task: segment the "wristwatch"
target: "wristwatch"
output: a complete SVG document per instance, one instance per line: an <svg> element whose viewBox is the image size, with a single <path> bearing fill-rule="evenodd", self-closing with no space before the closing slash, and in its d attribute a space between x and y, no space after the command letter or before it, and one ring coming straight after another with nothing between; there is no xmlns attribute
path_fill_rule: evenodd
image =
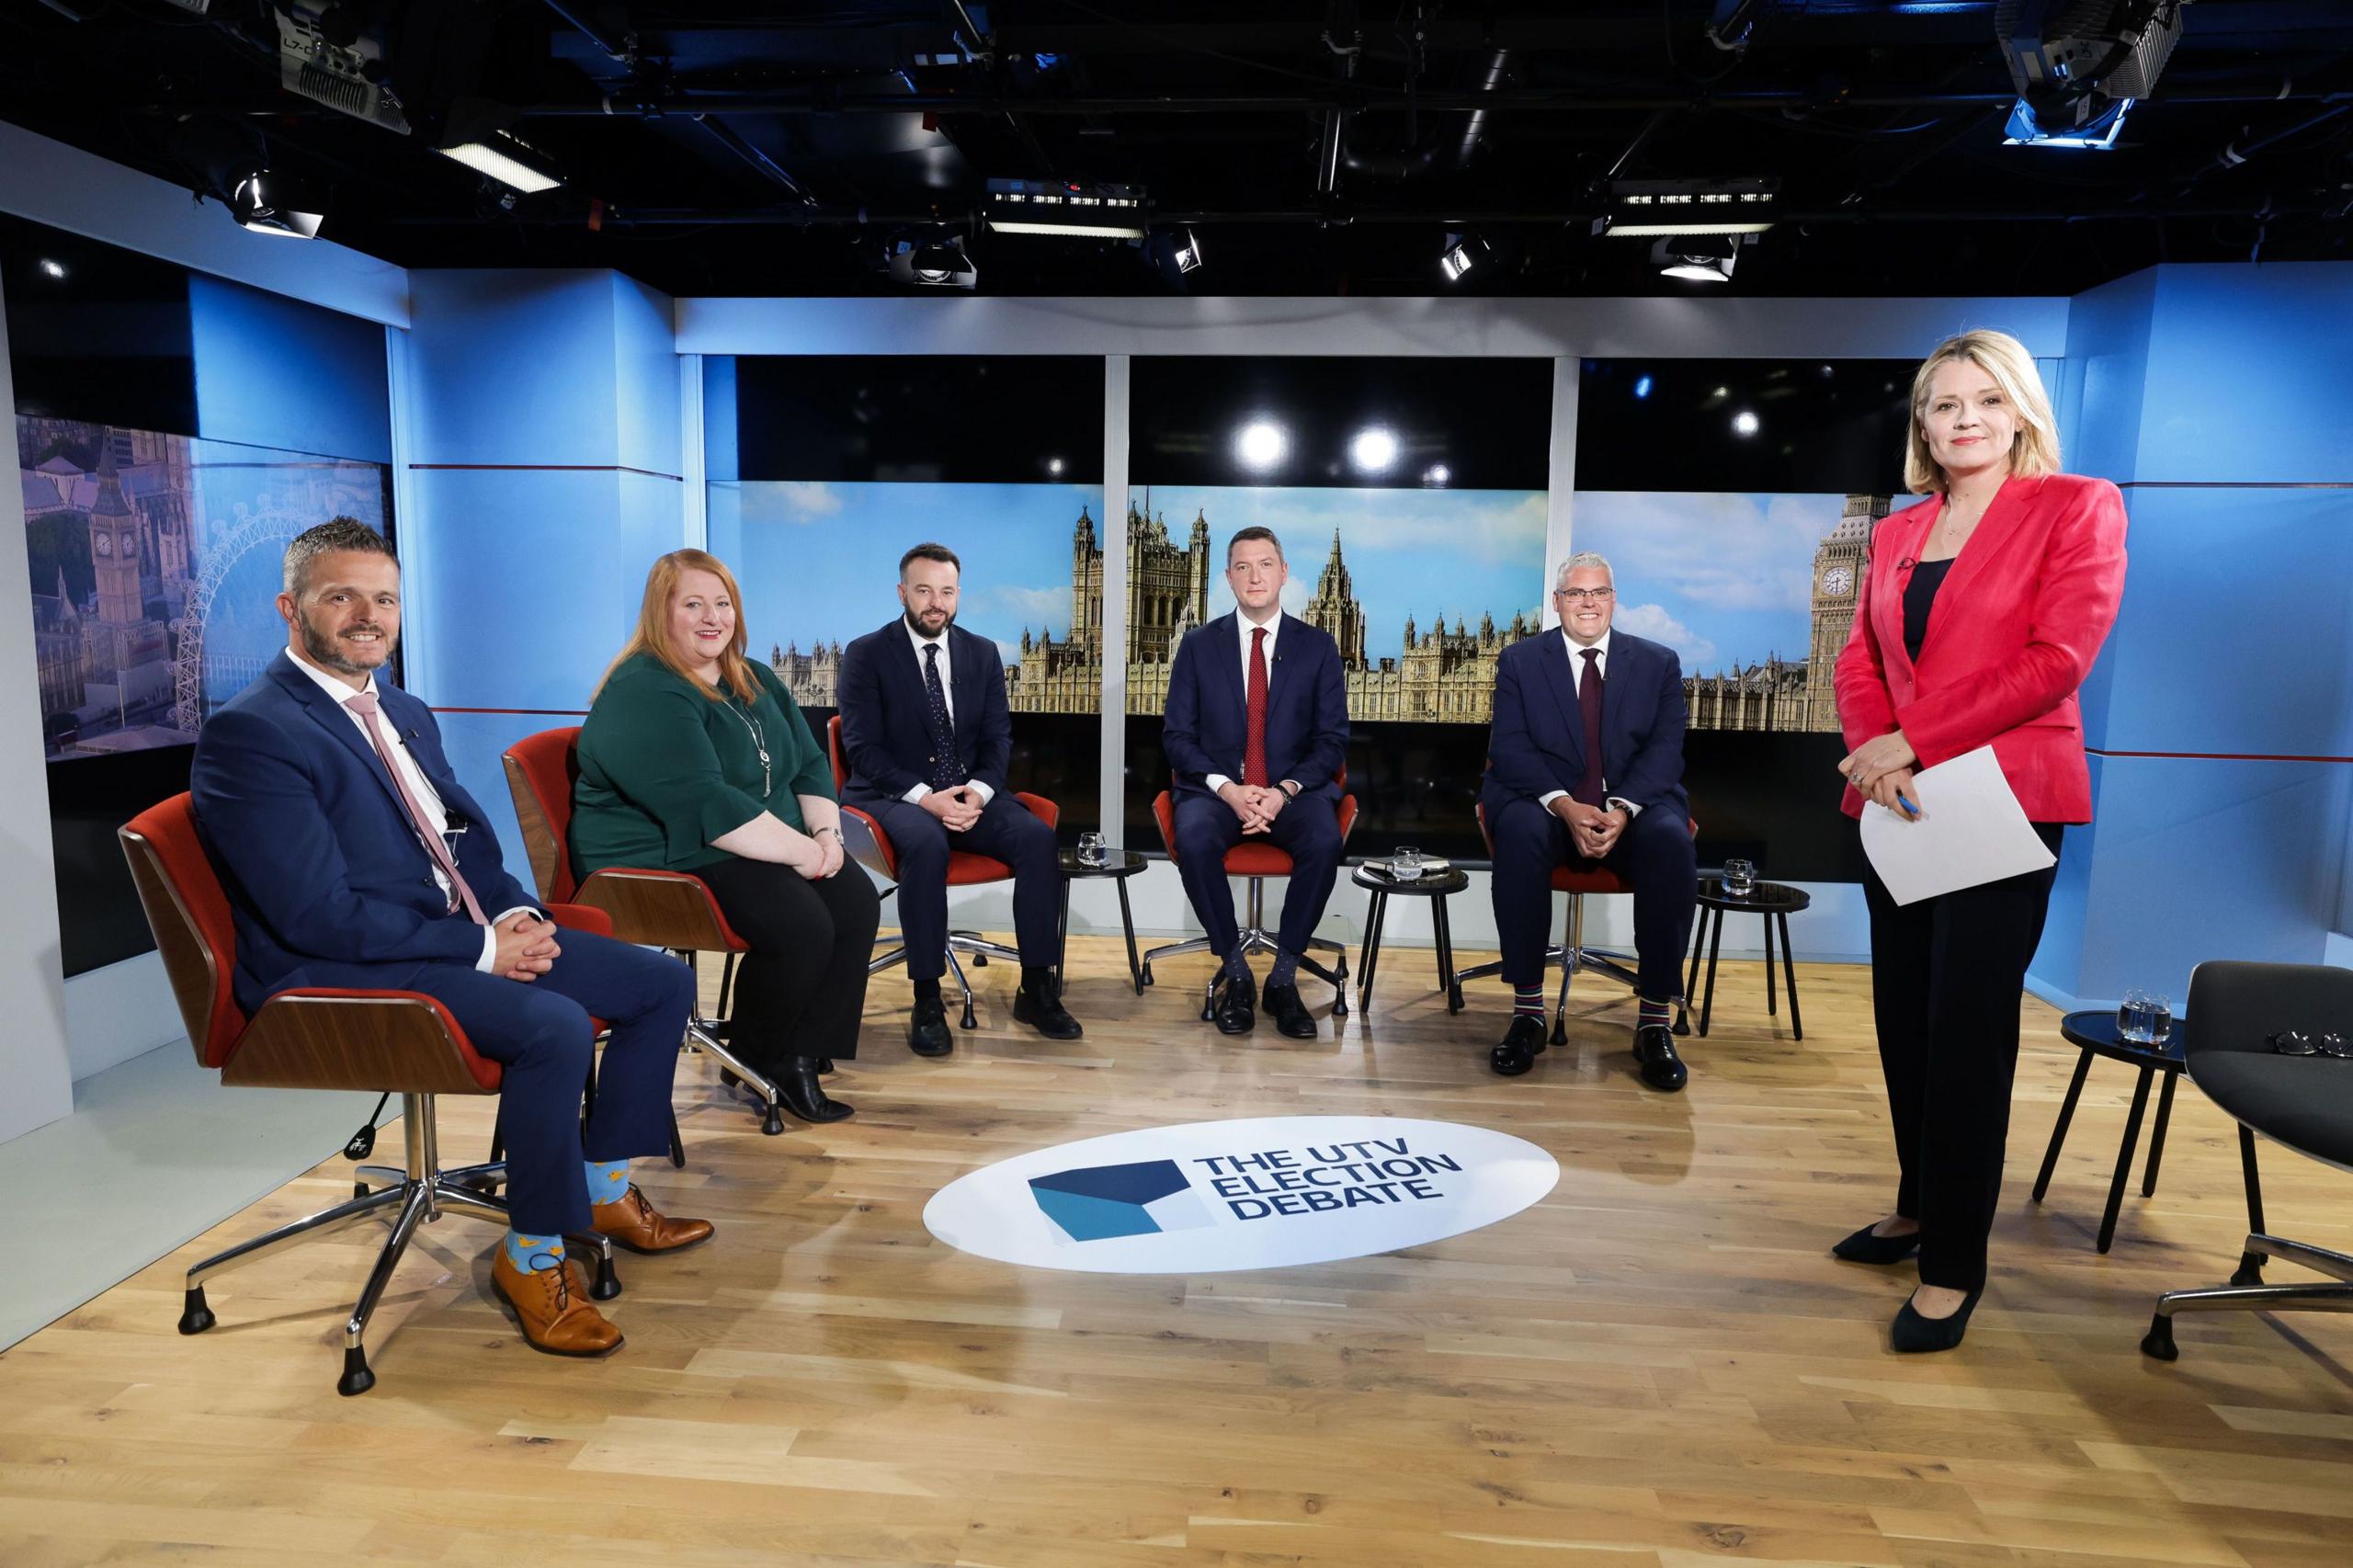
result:
<svg viewBox="0 0 2353 1568"><path fill-rule="evenodd" d="M1301 787L1294 781L1286 779L1279 782L1278 787L1286 796L1287 800L1295 800L1301 791Z"/></svg>

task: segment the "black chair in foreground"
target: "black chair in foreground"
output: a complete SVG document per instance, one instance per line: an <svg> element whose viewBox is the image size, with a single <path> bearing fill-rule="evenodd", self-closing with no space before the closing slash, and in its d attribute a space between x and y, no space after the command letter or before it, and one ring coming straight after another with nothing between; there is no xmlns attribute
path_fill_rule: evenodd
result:
<svg viewBox="0 0 2353 1568"><path fill-rule="evenodd" d="M2203 1093L2241 1125L2243 1144L2251 1149L2251 1131L2347 1172L2353 1172L2353 1061L2313 1049L2326 1032L2353 1037L2353 971L2327 966L2213 960L2199 965L2192 976L2183 1036L2188 1075ZM2353 1256L2264 1233L2251 1191L2255 1232L2247 1236L2238 1284L2170 1291L2161 1297L2141 1348L2150 1357L2169 1361L2177 1358L2172 1319L2177 1312L2217 1310L2353 1312ZM2297 1263L2329 1277L2330 1283L2261 1284L2258 1269L2264 1258Z"/></svg>

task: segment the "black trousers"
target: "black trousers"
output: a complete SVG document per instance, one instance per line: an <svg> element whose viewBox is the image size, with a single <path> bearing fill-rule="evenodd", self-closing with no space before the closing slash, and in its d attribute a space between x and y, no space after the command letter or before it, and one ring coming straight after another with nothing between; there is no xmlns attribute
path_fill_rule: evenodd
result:
<svg viewBox="0 0 2353 1568"><path fill-rule="evenodd" d="M1901 1173L1895 1212L1920 1222L1919 1278L1923 1283L1971 1292L1985 1284L1988 1240L1999 1198L2019 1036L2020 995L2026 971L2040 937L2056 866L1900 906L1867 866L1865 886L1870 926L1874 1014ZM2061 825L2037 823L2035 829L2055 854L2061 843Z"/></svg>
<svg viewBox="0 0 2353 1568"><path fill-rule="evenodd" d="M878 894L867 874L853 862L831 878L813 881L782 864L737 858L696 871L710 888L730 925L750 947L738 967L733 993L732 1042L753 1067L768 1066L795 1056L854 1059L880 914Z"/></svg>

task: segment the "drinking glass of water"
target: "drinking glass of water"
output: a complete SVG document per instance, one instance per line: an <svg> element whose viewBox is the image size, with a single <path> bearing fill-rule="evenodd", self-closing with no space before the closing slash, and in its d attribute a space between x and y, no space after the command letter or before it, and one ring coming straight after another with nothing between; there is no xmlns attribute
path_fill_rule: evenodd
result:
<svg viewBox="0 0 2353 1568"><path fill-rule="evenodd" d="M2118 1029L2120 1040L2136 1044L2161 1045L2169 1040L2173 1021L2168 996L2137 988L2129 989L2118 1011Z"/></svg>
<svg viewBox="0 0 2353 1568"><path fill-rule="evenodd" d="M1077 857L1081 864L1097 867L1107 865L1108 861L1108 849L1101 832L1084 832L1078 837Z"/></svg>
<svg viewBox="0 0 2353 1568"><path fill-rule="evenodd" d="M1400 846L1393 851L1390 863L1390 873L1392 880L1403 881L1417 881L1423 876L1425 868L1423 855L1417 846Z"/></svg>
<svg viewBox="0 0 2353 1568"><path fill-rule="evenodd" d="M1756 877L1756 867L1753 861L1744 858L1730 858L1723 863L1722 881L1725 894L1743 898L1754 892Z"/></svg>

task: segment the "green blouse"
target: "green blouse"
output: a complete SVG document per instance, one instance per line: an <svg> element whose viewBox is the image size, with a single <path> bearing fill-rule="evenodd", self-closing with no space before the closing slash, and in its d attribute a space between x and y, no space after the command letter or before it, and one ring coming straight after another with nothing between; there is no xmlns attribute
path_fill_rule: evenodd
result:
<svg viewBox="0 0 2353 1568"><path fill-rule="evenodd" d="M835 798L829 759L779 676L756 661L749 664L763 692L749 707L731 694L713 701L700 683L676 674L651 655L639 654L618 667L597 697L579 737L570 844L579 875L614 865L688 871L733 858L711 842L767 812L796 829L806 831L797 797L804 794ZM764 744L770 760L765 771L758 752Z"/></svg>

